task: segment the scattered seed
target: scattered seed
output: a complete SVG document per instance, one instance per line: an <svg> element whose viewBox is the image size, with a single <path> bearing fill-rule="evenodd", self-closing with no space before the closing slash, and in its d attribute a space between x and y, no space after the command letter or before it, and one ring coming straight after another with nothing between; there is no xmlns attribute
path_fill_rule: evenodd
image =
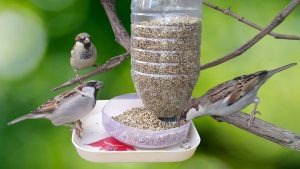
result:
<svg viewBox="0 0 300 169"><path fill-rule="evenodd" d="M146 130L152 130L154 131L165 130L178 127L183 125L187 123L187 121L183 120L182 120L175 122L167 122L159 120L155 113L150 111L149 111L145 108L139 107L141 108L132 108L117 116L111 117L115 120L127 126L141 129Z"/></svg>

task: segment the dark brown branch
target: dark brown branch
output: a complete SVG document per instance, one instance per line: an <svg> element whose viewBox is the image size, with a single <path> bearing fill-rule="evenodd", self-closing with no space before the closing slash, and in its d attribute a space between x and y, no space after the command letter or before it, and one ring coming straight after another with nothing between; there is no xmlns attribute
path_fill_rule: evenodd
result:
<svg viewBox="0 0 300 169"><path fill-rule="evenodd" d="M249 127L248 126L248 120L250 117L249 115L241 112L240 112L227 116L214 116L213 118L218 121L221 122L225 122L233 125L241 129L249 132L266 139L280 145L293 149L297 151L300 151L300 136L292 132L285 129L280 128L272 124L257 118L256 118L253 123L254 124Z"/></svg>
<svg viewBox="0 0 300 169"><path fill-rule="evenodd" d="M268 34L281 23L285 20L288 15L299 5L300 1L300 0L292 0L278 15L274 18L270 24L259 33L250 40L244 44L242 46L231 53L228 54L221 58L201 66L201 70L204 70L208 68L216 66L232 59L244 53L245 52L254 45L265 36Z"/></svg>
<svg viewBox="0 0 300 169"><path fill-rule="evenodd" d="M105 10L111 24L112 28L114 32L116 41L128 51L130 51L130 37L128 33L122 24L117 16L115 6L115 0L101 0L100 2Z"/></svg>
<svg viewBox="0 0 300 169"><path fill-rule="evenodd" d="M251 21L233 12L229 9L225 9L221 8L220 7L210 3L206 1L203 1L203 4L210 8L214 9L222 13L232 17L241 22L251 27L261 31L263 30L263 27L262 27ZM277 39L295 40L300 40L300 37L298 36L282 34L274 32L269 32L268 34L272 36Z"/></svg>
<svg viewBox="0 0 300 169"><path fill-rule="evenodd" d="M110 59L104 64L96 68L95 70L88 73L80 77L82 81L88 78L101 73L106 72L111 69L116 67L122 63L131 56L130 55L127 51L127 53L117 56L114 57ZM60 85L52 90L53 91L55 91L59 89L73 85L79 82L79 79L75 78L72 79Z"/></svg>
<svg viewBox="0 0 300 169"><path fill-rule="evenodd" d="M231 115L225 116L213 116L211 117L220 122L225 122L229 124L231 124L243 130L244 130L261 137L278 144L295 150L300 151L300 136L292 132L282 128L276 126L272 124L262 120L256 117L252 125L248 127L248 121L251 117L249 115L242 112L238 112ZM201 99L197 98L198 99L192 98L186 106L184 110L186 113L190 108L195 108L197 110L199 103L200 105L200 100Z"/></svg>

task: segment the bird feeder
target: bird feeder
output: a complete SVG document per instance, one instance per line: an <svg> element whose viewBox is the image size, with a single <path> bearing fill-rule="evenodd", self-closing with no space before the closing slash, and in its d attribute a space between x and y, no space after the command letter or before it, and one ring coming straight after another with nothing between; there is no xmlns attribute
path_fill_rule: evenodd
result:
<svg viewBox="0 0 300 169"><path fill-rule="evenodd" d="M131 75L137 92L143 103L148 110L154 112L161 120L171 121L182 115L182 109L191 97L193 90L198 79L200 68L200 49L202 0L132 0L131 9L132 10L131 17L131 54L132 58L131 63Z"/></svg>
<svg viewBox="0 0 300 169"><path fill-rule="evenodd" d="M201 0L132 0L131 7L132 12L131 17L132 24L131 27L131 74L137 93L117 97L112 99L101 108L102 112L96 107L95 113L82 122L84 126L86 124L90 126L88 131L84 131L83 138L89 139L79 139L73 136L73 142L82 157L89 160L99 162L148 162L171 161L180 161L188 158L192 156L200 142L200 138L192 122L183 120L175 121L183 114L183 108L190 98L195 85L198 79L200 68L201 8L202 4ZM132 126L132 122L135 122L142 126ZM124 150L131 152L123 153L116 152ZM152 122L150 127L144 124ZM111 153L102 150L115 151ZM137 116L130 116L134 112ZM95 147L100 149L96 152ZM101 114L101 118L97 117Z"/></svg>

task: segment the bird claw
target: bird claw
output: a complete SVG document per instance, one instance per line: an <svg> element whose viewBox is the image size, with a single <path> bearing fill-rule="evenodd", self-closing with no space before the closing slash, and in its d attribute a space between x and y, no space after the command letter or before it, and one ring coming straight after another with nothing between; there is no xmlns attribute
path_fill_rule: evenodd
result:
<svg viewBox="0 0 300 169"><path fill-rule="evenodd" d="M83 84L83 82L80 76L81 75L76 74L76 79L80 82L78 83Z"/></svg>
<svg viewBox="0 0 300 169"><path fill-rule="evenodd" d="M79 119L78 121L74 122L74 129L78 137L82 139L81 133L83 130L82 123Z"/></svg>
<svg viewBox="0 0 300 169"><path fill-rule="evenodd" d="M256 117L254 116L257 114L261 115L262 114L258 111L253 111L251 114L250 119L249 117L247 126L250 127L252 126L254 121Z"/></svg>

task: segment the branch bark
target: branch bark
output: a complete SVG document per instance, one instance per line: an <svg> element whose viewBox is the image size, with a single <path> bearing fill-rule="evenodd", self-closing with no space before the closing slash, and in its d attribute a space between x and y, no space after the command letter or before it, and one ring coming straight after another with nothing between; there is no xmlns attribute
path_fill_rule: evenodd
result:
<svg viewBox="0 0 300 169"><path fill-rule="evenodd" d="M122 46L129 52L130 50L130 37L128 33L122 24L118 17L116 13L115 4L115 0L102 0L100 1L108 17L115 35L115 38L118 43Z"/></svg>
<svg viewBox="0 0 300 169"><path fill-rule="evenodd" d="M206 1L203 1L203 4L210 8L214 9L220 12L237 20L240 22L245 24L255 29L262 31L263 29L264 28L255 23L249 20L244 17L240 16L237 14L233 12L229 9L225 9L221 8L218 6L210 3ZM300 40L300 37L298 36L282 34L274 32L269 32L268 34L276 39L294 40Z"/></svg>
<svg viewBox="0 0 300 169"><path fill-rule="evenodd" d="M277 127L272 124L257 118L256 119L251 127L247 127L248 123L249 115L240 112L229 116L217 117L213 117L215 120L228 123L249 132L283 146L288 147L295 150L300 151L300 136L297 135L287 130ZM103 65L99 67L95 70L81 77L83 80L100 73L105 72L119 65L129 58L130 46L130 39L128 34L118 18L116 14L115 5L115 0L101 0L101 4L102 4L108 16L115 34L116 41L127 50L127 53L114 57L109 60ZM264 29L258 34L253 38L235 51L215 61L209 63L202 66L202 70L218 65L236 57L240 55L246 51L261 39L268 34L286 18L299 4L300 0L292 0L273 20L269 26ZM79 82L78 79L73 79L54 89L56 90L65 87L70 86ZM194 106L198 103L198 99L192 99L190 103L188 109Z"/></svg>
<svg viewBox="0 0 300 169"><path fill-rule="evenodd" d="M80 77L81 80L84 80L101 73L106 72L109 70L118 66L130 57L130 53L128 51L127 53L117 56L114 57L110 59L104 64L100 66L98 66L95 70L88 73ZM56 91L62 88L67 87L73 85L80 82L78 78L74 78L60 85L52 90L52 91Z"/></svg>
<svg viewBox="0 0 300 169"><path fill-rule="evenodd" d="M282 128L276 126L272 124L257 118L256 118L253 123L254 124L249 127L248 126L248 120L250 117L249 115L241 112L240 112L227 116L213 116L214 119L220 122L225 122L229 124L231 124L241 129L249 132L266 139L275 143L289 148L298 151L300 151L300 136L292 132Z"/></svg>
<svg viewBox="0 0 300 169"><path fill-rule="evenodd" d="M270 24L259 33L247 42L237 49L231 53L228 54L222 57L221 58L201 66L201 70L204 70L208 68L216 66L232 59L238 56L239 56L245 52L254 45L265 36L268 34L286 19L287 16L299 5L300 1L300 0L292 0L278 15L274 18Z"/></svg>
<svg viewBox="0 0 300 169"><path fill-rule="evenodd" d="M270 141L288 148L293 149L297 151L300 151L300 136L292 132L282 128L276 126L270 123L265 121L258 118L257 119L256 117L251 126L248 126L248 120L250 119L250 115L247 114L242 112L238 112L230 115L224 116L210 116L214 119L219 122L225 122L246 131L261 137ZM189 109L193 108L197 109L199 104L200 104L200 99L198 98L191 98L184 110L186 113Z"/></svg>

